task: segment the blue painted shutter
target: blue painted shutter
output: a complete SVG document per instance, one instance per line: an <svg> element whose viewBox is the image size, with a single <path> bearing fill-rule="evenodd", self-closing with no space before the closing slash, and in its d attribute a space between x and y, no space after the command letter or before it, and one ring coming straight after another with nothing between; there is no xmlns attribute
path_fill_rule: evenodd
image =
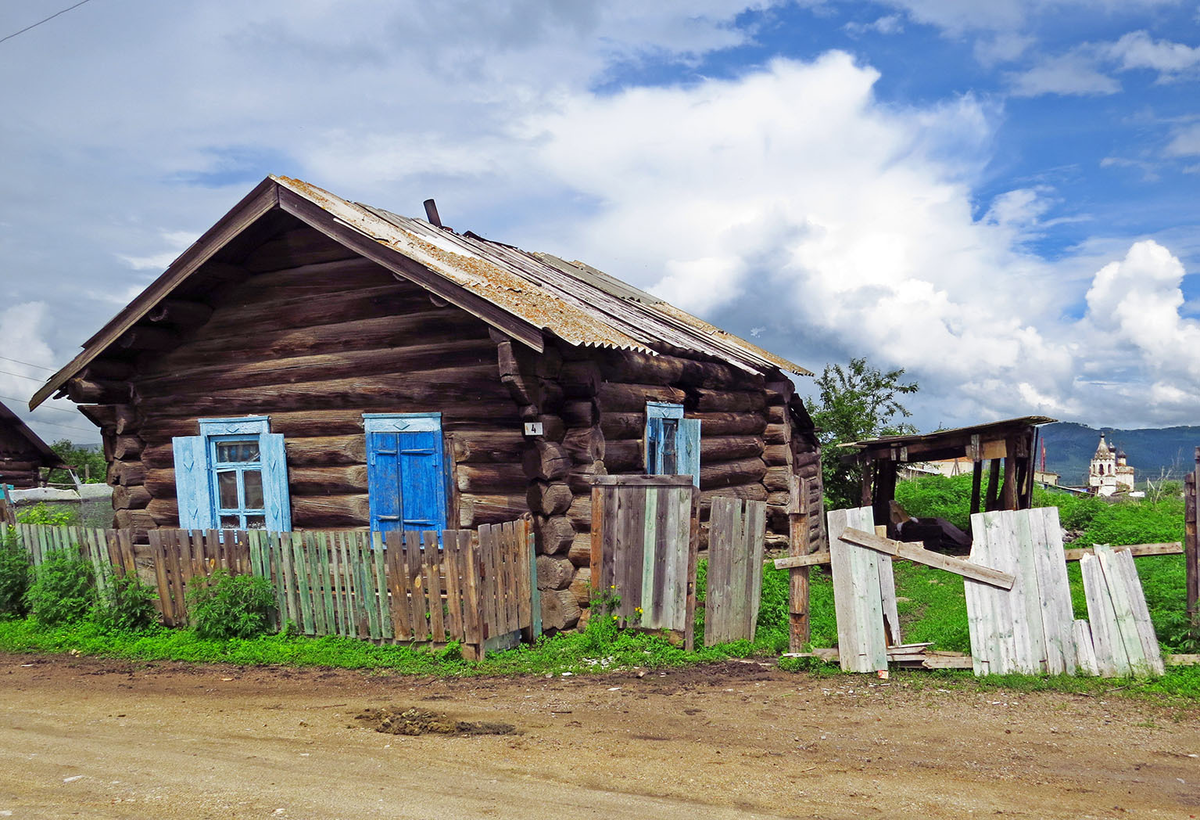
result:
<svg viewBox="0 0 1200 820"><path fill-rule="evenodd" d="M291 532L290 497L288 483L286 454L283 434L264 433L260 435L259 443L261 456L266 528L271 531Z"/></svg>
<svg viewBox="0 0 1200 820"><path fill-rule="evenodd" d="M368 469L370 516L370 530L380 532L400 529L400 489L398 436L394 433L368 433Z"/></svg>
<svg viewBox="0 0 1200 820"><path fill-rule="evenodd" d="M664 436L664 419L660 417L652 417L647 419L646 434L646 475L663 475L663 459L662 444Z"/></svg>
<svg viewBox="0 0 1200 820"><path fill-rule="evenodd" d="M434 432L407 432L398 434L401 487L400 492L403 528L407 530L444 529L446 525L446 507L441 436Z"/></svg>
<svg viewBox="0 0 1200 820"><path fill-rule="evenodd" d="M693 476L695 486L699 488L700 480L700 419L680 419L678 423L676 444L677 460L677 467L679 475L688 474Z"/></svg>
<svg viewBox="0 0 1200 820"><path fill-rule="evenodd" d="M172 441L180 525L182 529L208 529L214 527L214 523L209 490L209 474L207 458L207 442L203 436L174 437Z"/></svg>

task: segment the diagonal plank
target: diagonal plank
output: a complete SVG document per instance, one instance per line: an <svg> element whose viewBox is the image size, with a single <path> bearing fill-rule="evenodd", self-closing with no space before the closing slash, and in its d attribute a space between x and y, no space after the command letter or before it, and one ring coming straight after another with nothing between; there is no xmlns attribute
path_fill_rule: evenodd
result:
<svg viewBox="0 0 1200 820"><path fill-rule="evenodd" d="M927 550L914 544L896 541L853 528L846 528L841 535L841 540L894 557L898 557L948 571L989 585L1008 590L1012 588L1016 578L1011 574Z"/></svg>

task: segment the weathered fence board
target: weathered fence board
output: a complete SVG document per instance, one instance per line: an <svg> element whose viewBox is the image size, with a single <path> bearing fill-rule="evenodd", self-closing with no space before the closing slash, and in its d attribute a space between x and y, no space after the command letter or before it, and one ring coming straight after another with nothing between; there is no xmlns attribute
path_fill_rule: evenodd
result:
<svg viewBox="0 0 1200 820"><path fill-rule="evenodd" d="M738 640L754 641L761 594L763 557L766 522L766 503L759 501L745 501L734 498L717 497L713 499L709 523L709 538L704 643L710 645ZM650 517L650 499L648 495L647 521Z"/></svg>
<svg viewBox="0 0 1200 820"><path fill-rule="evenodd" d="M979 513L971 516L973 543L969 561L1012 576L1011 588L965 577L965 592L974 667L976 675L1016 673L1039 674L1044 672L1074 674L1078 654L1074 643L1072 607L1056 507Z"/></svg>
<svg viewBox="0 0 1200 820"><path fill-rule="evenodd" d="M601 594L613 594L617 600L613 612L624 626L680 633L688 650L692 648L694 637L695 583L698 543L698 495L691 476L601 476L593 479L592 514L592 585Z"/></svg>
<svg viewBox="0 0 1200 820"><path fill-rule="evenodd" d="M887 669L886 641L880 581L879 561L892 561L887 555L843 541L840 536L848 527L872 534L874 530L873 510L869 507L829 511L827 515L838 639L840 665L844 671L869 672Z"/></svg>
<svg viewBox="0 0 1200 820"><path fill-rule="evenodd" d="M1112 548L1098 545L1094 555L1085 555L1080 560L1091 630L1092 645L1099 674L1104 676L1127 675L1161 675L1165 669L1131 551L1114 552Z"/></svg>
<svg viewBox="0 0 1200 820"><path fill-rule="evenodd" d="M524 631L530 639L540 633L540 604L535 597L533 532L528 518L481 528L478 534L469 531L368 533L309 531L303 532L150 530L147 572L158 592L157 605L165 624L178 627L188 623L187 589L223 568L232 574L252 574L270 579L276 595L276 627L289 620L300 634L341 636L380 641L433 642L462 641L468 656L480 656L489 640ZM100 584L106 583L110 572L135 572L132 533L127 530L90 530L16 524L16 531L36 566L56 549L72 550L92 563Z"/></svg>

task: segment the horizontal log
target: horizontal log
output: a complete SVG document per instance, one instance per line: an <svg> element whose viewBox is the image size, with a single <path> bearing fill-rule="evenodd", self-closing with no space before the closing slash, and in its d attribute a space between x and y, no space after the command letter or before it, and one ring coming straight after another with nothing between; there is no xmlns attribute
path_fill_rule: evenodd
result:
<svg viewBox="0 0 1200 820"><path fill-rule="evenodd" d="M590 532L593 512L590 492L586 494L575 495L565 514L577 533Z"/></svg>
<svg viewBox="0 0 1200 820"><path fill-rule="evenodd" d="M164 328L145 325L136 325L121 336L116 343L116 348L131 351L158 351L167 350L175 347L180 343L180 338L176 333Z"/></svg>
<svg viewBox="0 0 1200 820"><path fill-rule="evenodd" d="M167 414L178 416L229 416L301 409L313 410L341 408L392 401L398 410L440 408L450 405L501 403L503 396L493 365L424 371L411 374L392 374L367 378L345 378L277 385L269 389L241 387L213 390L202 395L169 395L144 399L141 408L146 415Z"/></svg>
<svg viewBox="0 0 1200 820"><path fill-rule="evenodd" d="M693 417L701 420L701 435L706 436L761 435L767 426L765 415L751 412L722 412L702 412L688 413L688 417Z"/></svg>
<svg viewBox="0 0 1200 820"><path fill-rule="evenodd" d="M597 387L596 400L602 414L613 412L643 412L648 401L683 404L686 396L682 390L666 386L604 382Z"/></svg>
<svg viewBox="0 0 1200 820"><path fill-rule="evenodd" d="M766 407L766 397L764 391L725 391L700 388L695 391L697 397L696 410L700 412L711 412L715 411L730 412L760 412Z"/></svg>
<svg viewBox="0 0 1200 820"><path fill-rule="evenodd" d="M463 430L476 431L484 421L501 428L520 429L515 406L506 398L499 402L488 401L460 404L405 406L384 400L353 402L357 406L329 409L313 409L268 411L272 432L285 435L288 439L363 434L363 413L415 412L436 409L442 413L442 428L446 434ZM168 443L172 436L198 435L199 429L196 418L208 415L199 413L170 415L164 407L163 414L148 418L139 433L143 439L156 445Z"/></svg>
<svg viewBox="0 0 1200 820"><path fill-rule="evenodd" d="M563 514L571 505L573 495L568 485L561 482L548 483L541 481L535 481L530 483L526 493L529 511L547 516Z"/></svg>
<svg viewBox="0 0 1200 820"><path fill-rule="evenodd" d="M448 435L454 461L459 463L520 462L528 446L528 440L520 431L516 429L509 431L461 430Z"/></svg>
<svg viewBox="0 0 1200 820"><path fill-rule="evenodd" d="M777 505L784 508L788 507L790 503L790 493L786 490L777 490L768 492L767 503L771 505Z"/></svg>
<svg viewBox="0 0 1200 820"><path fill-rule="evenodd" d="M567 517L561 516L537 516L535 523L535 541L538 553L552 555L561 553L568 548L573 541L576 534L573 526Z"/></svg>
<svg viewBox="0 0 1200 820"><path fill-rule="evenodd" d="M583 532L575 536L570 545L567 551L568 558L574 566L581 568L590 566L591 556L591 535L587 532Z"/></svg>
<svg viewBox="0 0 1200 820"><path fill-rule="evenodd" d="M502 523L514 520L531 511L525 495L461 495L459 501L459 523L462 528L473 529L482 524Z"/></svg>
<svg viewBox="0 0 1200 820"><path fill-rule="evenodd" d="M101 404L97 405L85 405L77 407L81 414L90 422L99 428L113 430L116 425L118 408L125 409L127 405L119 404Z"/></svg>
<svg viewBox="0 0 1200 820"><path fill-rule="evenodd" d="M130 386L127 382L92 380L87 380L79 378L71 378L66 385L66 392L71 401L80 404L94 403L105 404L121 403L129 400L131 396Z"/></svg>
<svg viewBox="0 0 1200 820"><path fill-rule="evenodd" d="M580 465L567 474L565 481L576 496L590 494L594 477L607 474L604 462L594 462L588 465Z"/></svg>
<svg viewBox="0 0 1200 820"><path fill-rule="evenodd" d="M155 497L148 504L146 509L157 527L162 528L178 528L179 524L178 505L174 498L161 498Z"/></svg>
<svg viewBox="0 0 1200 820"><path fill-rule="evenodd" d="M117 435L115 439L112 451L113 457L119 460L130 460L139 456L143 451L144 447L144 443L140 438L135 435Z"/></svg>
<svg viewBox="0 0 1200 820"><path fill-rule="evenodd" d="M772 423L767 425L763 434L764 441L768 444L789 444L788 433L785 424L776 424Z"/></svg>
<svg viewBox="0 0 1200 820"><path fill-rule="evenodd" d="M109 463L107 479L109 484L114 485L132 486L144 484L146 469L140 461L117 461Z"/></svg>
<svg viewBox="0 0 1200 820"><path fill-rule="evenodd" d="M778 491L782 491L786 492L790 490L790 479L792 474L790 469L785 466L768 467L763 479L764 486L771 492Z"/></svg>
<svg viewBox="0 0 1200 820"><path fill-rule="evenodd" d="M132 529L138 531L144 531L157 528L157 523L148 510L142 509L135 510L125 509L114 511L113 521L116 527L120 529Z"/></svg>
<svg viewBox="0 0 1200 820"><path fill-rule="evenodd" d="M640 471L644 466L644 446L642 440L624 440L622 441L605 441L603 463L608 473L615 474Z"/></svg>
<svg viewBox="0 0 1200 820"><path fill-rule="evenodd" d="M136 373L136 368L133 363L127 360L109 357L96 358L90 362L83 372L86 379L97 380L126 381Z"/></svg>
<svg viewBox="0 0 1200 820"><path fill-rule="evenodd" d="M574 399L563 403L561 414L564 423L569 427L588 428L594 426L598 418L598 414L594 402L589 399L582 400Z"/></svg>
<svg viewBox="0 0 1200 820"><path fill-rule="evenodd" d="M702 490L716 489L736 485L748 484L761 482L767 470L761 458L755 458L706 465L701 460L700 477L700 485Z"/></svg>
<svg viewBox="0 0 1200 820"><path fill-rule="evenodd" d="M767 409L767 417L769 423L786 423L787 409L781 404L778 405L770 405Z"/></svg>
<svg viewBox="0 0 1200 820"><path fill-rule="evenodd" d="M536 559L536 582L538 590L557 590L567 588L573 579L575 572L575 568L566 557L543 555L538 555Z"/></svg>
<svg viewBox="0 0 1200 820"><path fill-rule="evenodd" d="M368 491L367 465L360 465L317 467L294 467L288 466L288 482L292 495L356 494Z"/></svg>
<svg viewBox="0 0 1200 820"><path fill-rule="evenodd" d="M541 595L543 629L551 631L561 631L573 628L579 621L581 609L572 592L568 589L544 591Z"/></svg>
<svg viewBox="0 0 1200 820"><path fill-rule="evenodd" d="M547 413L540 413L534 420L542 424L543 428L542 438L547 440L561 443L565 435L565 426L563 421L560 416Z"/></svg>
<svg viewBox="0 0 1200 820"><path fill-rule="evenodd" d="M493 382L496 376L491 371L492 351L487 340L462 340L401 348L355 351L272 359L240 363L221 362L191 369L179 369L170 375L139 379L136 383L138 393L145 398L219 390L231 384L243 388L272 386L350 377L386 376L390 374L414 375L425 371L442 371L454 368L483 368Z"/></svg>
<svg viewBox="0 0 1200 820"><path fill-rule="evenodd" d="M306 226L287 231L255 248L240 264L249 272L259 272L293 268L297 266L346 259L359 258L353 251L312 228Z"/></svg>
<svg viewBox="0 0 1200 820"><path fill-rule="evenodd" d="M151 500L151 492L143 485L131 486L133 487L119 486L114 487L111 499L112 507L116 509L145 509Z"/></svg>
<svg viewBox="0 0 1200 820"><path fill-rule="evenodd" d="M782 466L787 465L790 446L785 444L774 444L764 446L763 453L763 460L770 466Z"/></svg>
<svg viewBox="0 0 1200 820"><path fill-rule="evenodd" d="M591 571L590 566L578 568L575 572L574 576L570 583L569 588L580 607L586 607L590 605L590 600L592 596L591 583Z"/></svg>
<svg viewBox="0 0 1200 820"><path fill-rule="evenodd" d="M701 464L760 456L764 450L764 444L760 438L744 436L703 437L703 426L701 430L702 437L700 442L701 458Z"/></svg>
<svg viewBox="0 0 1200 820"><path fill-rule="evenodd" d="M712 499L718 497L728 497L746 500L766 501L768 494L765 488L759 483L736 485L716 489L702 490L700 494L700 505L703 510L707 510L711 505Z"/></svg>
<svg viewBox="0 0 1200 820"><path fill-rule="evenodd" d="M172 499L177 497L174 467L158 468L147 470L144 479L144 485L154 498Z"/></svg>
<svg viewBox="0 0 1200 820"><path fill-rule="evenodd" d="M190 339L178 348L147 363L142 375L149 377L169 375L176 372L221 362L226 365L248 363L301 356L373 350L399 350L440 341L488 340L479 320L468 321L459 315L425 309L416 313L339 321L326 317L323 324L250 334L241 333L207 339Z"/></svg>
<svg viewBox="0 0 1200 820"><path fill-rule="evenodd" d="M357 435L333 436L324 436L305 438L284 438L288 467L328 467L366 463L366 435L361 433Z"/></svg>
<svg viewBox="0 0 1200 820"><path fill-rule="evenodd" d="M388 270L369 260L359 258L321 263L306 264L248 276L244 268L226 283L210 291L207 297L212 304L249 304L255 302L272 302L319 297L349 289L358 290L375 287L389 286L403 290L407 284L413 296L417 296L420 289L408 283L398 281Z"/></svg>
<svg viewBox="0 0 1200 820"><path fill-rule="evenodd" d="M567 398L590 398L595 395L602 380L599 367L594 361L585 360L564 362L559 373L559 383L562 387Z"/></svg>
<svg viewBox="0 0 1200 820"><path fill-rule="evenodd" d="M681 381L684 374L684 360L671 356L655 356L634 351L611 351L600 357L599 361L600 371L604 380L615 383L637 383L657 385L670 385Z"/></svg>
<svg viewBox="0 0 1200 820"><path fill-rule="evenodd" d="M525 448L522 458L524 474L528 478L549 481L560 479L567 475L572 465L572 460L564 446L555 442L543 440L534 440Z"/></svg>
<svg viewBox="0 0 1200 820"><path fill-rule="evenodd" d="M485 495L490 494L518 494L528 486L528 480L521 464L496 463L466 464L457 465L455 469L455 483L460 492Z"/></svg>
<svg viewBox="0 0 1200 820"><path fill-rule="evenodd" d="M296 496L291 497L293 527L307 529L320 529L328 527L369 527L369 496L365 494L346 494L348 495Z"/></svg>
<svg viewBox="0 0 1200 820"><path fill-rule="evenodd" d="M575 464L588 464L605 459L606 445L605 438L598 427L568 429L564 436L562 445L565 452Z"/></svg>
<svg viewBox="0 0 1200 820"><path fill-rule="evenodd" d="M600 420L600 428L604 435L606 441L629 439L639 439L643 437L646 425L646 416L643 407L642 411L625 413L607 412L602 414ZM705 433L703 422L701 428L703 437Z"/></svg>
<svg viewBox="0 0 1200 820"><path fill-rule="evenodd" d="M147 314L147 319L154 324L165 323L181 328L192 328L203 324L212 316L213 308L209 305L202 302L178 299L165 299L156 304Z"/></svg>

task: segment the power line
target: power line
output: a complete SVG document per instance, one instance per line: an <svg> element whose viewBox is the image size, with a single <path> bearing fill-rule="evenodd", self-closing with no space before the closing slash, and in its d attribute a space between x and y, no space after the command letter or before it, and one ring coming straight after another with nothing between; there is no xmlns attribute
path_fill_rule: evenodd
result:
<svg viewBox="0 0 1200 820"><path fill-rule="evenodd" d="M71 430L96 434L100 432L97 428L90 429L79 427L38 420L33 423L61 428Z"/></svg>
<svg viewBox="0 0 1200 820"><path fill-rule="evenodd" d="M35 364L14 359L4 356L0 356L0 360L2 360L18 364L46 370L52 373L57 371L54 368Z"/></svg>
<svg viewBox="0 0 1200 820"><path fill-rule="evenodd" d="M37 409L46 410L51 410L72 415L73 417L78 418L80 414L77 410L68 410L56 407L44 405ZM17 402L25 402L26 399L8 396L0 396L0 399L4 399Z"/></svg>
<svg viewBox="0 0 1200 820"><path fill-rule="evenodd" d="M0 374L29 379L35 381L41 382L44 380L40 377L35 377L24 374L15 373L10 371L0 370Z"/></svg>
<svg viewBox="0 0 1200 820"><path fill-rule="evenodd" d="M82 0L69 7L61 10L18 31L4 37L0 39L0 43L4 42L37 27L90 1L91 0Z"/></svg>

